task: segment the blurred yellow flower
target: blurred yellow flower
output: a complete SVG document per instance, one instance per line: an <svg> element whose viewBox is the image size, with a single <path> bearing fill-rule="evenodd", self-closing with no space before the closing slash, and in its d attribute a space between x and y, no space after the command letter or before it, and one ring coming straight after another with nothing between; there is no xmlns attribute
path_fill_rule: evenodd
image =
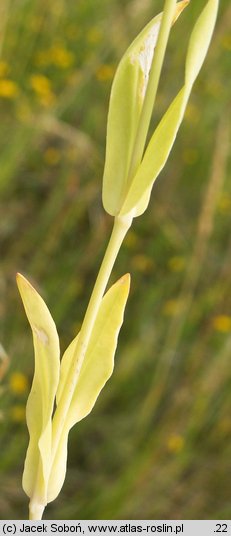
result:
<svg viewBox="0 0 231 536"><path fill-rule="evenodd" d="M21 405L16 405L12 407L10 411L10 418L13 422L18 423L24 422L25 418L25 407Z"/></svg>
<svg viewBox="0 0 231 536"><path fill-rule="evenodd" d="M231 316L225 315L218 315L214 317L212 321L212 325L214 329L215 330L222 333L226 333L231 332Z"/></svg>
<svg viewBox="0 0 231 536"><path fill-rule="evenodd" d="M44 153L44 160L48 165L53 166L57 165L57 164L60 160L60 153L57 149L53 147L49 147Z"/></svg>
<svg viewBox="0 0 231 536"><path fill-rule="evenodd" d="M65 69L73 65L74 61L74 54L61 45L54 45L47 50L43 50L38 52L36 59L37 65L43 66L52 65Z"/></svg>
<svg viewBox="0 0 231 536"><path fill-rule="evenodd" d="M15 82L9 79L0 79L0 97L10 99L12 99L16 97L18 93L18 87Z"/></svg>
<svg viewBox="0 0 231 536"><path fill-rule="evenodd" d="M55 96L52 91L51 84L50 80L45 76L41 74L35 74L30 77L29 81L32 88L37 95L40 101L44 106L48 106L52 104L54 102Z"/></svg>
<svg viewBox="0 0 231 536"><path fill-rule="evenodd" d="M41 94L45 94L50 92L51 90L51 84L49 79L43 75L41 74L35 74L30 76L30 84L32 88L36 93Z"/></svg>
<svg viewBox="0 0 231 536"><path fill-rule="evenodd" d="M96 75L97 80L102 81L107 81L112 80L113 77L115 72L115 67L112 65L108 64L104 64L97 68Z"/></svg>
<svg viewBox="0 0 231 536"><path fill-rule="evenodd" d="M167 447L169 451L176 454L182 451L184 447L185 443L184 437L182 435L178 434L172 434L168 437L167 442Z"/></svg>
<svg viewBox="0 0 231 536"><path fill-rule="evenodd" d="M29 387L27 378L23 373L17 372L15 372L10 375L9 382L9 388L12 393L18 395L23 394L28 391L28 387Z"/></svg>
<svg viewBox="0 0 231 536"><path fill-rule="evenodd" d="M58 67L63 68L67 68L73 65L74 61L74 54L70 51L60 45L56 45L51 48L49 52L52 64L57 66Z"/></svg>
<svg viewBox="0 0 231 536"><path fill-rule="evenodd" d="M181 256L172 256L168 261L168 266L171 271L176 272L180 272L184 270L185 266L185 258Z"/></svg>

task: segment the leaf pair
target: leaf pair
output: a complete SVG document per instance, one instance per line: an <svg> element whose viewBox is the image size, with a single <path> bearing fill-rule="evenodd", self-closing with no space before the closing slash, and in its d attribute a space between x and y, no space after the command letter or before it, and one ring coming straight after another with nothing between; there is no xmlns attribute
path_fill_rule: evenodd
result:
<svg viewBox="0 0 231 536"><path fill-rule="evenodd" d="M118 334L123 321L124 311L129 290L130 280L129 274L125 275L111 287L102 300L75 390L63 428L57 452L53 453L54 433L52 418L56 399L57 407L61 404L68 386L68 373L75 357L75 352L77 337L71 343L64 354L60 366L60 359L59 340L55 324L45 303L33 287L22 275L18 273L17 278L18 286L27 316L32 329L35 354L35 371L31 391L28 399L26 415L30 438L26 458L23 479L23 486L24 490L34 504L45 506L49 502L55 499L61 488L66 474L67 444L69 430L74 424L82 419L91 411L102 388L112 373Z"/></svg>
<svg viewBox="0 0 231 536"><path fill-rule="evenodd" d="M132 212L134 216L139 216L146 210L154 182L167 160L183 118L185 110L193 84L200 70L206 55L212 35L217 15L219 0L209 0L197 21L191 35L186 59L185 82L183 87L168 109L160 122L151 139L141 162L134 176L129 176L129 169L134 142L139 126L139 118L144 101L150 67L159 30L162 14L158 15L139 35L126 52L119 65L112 88L109 111L107 131L106 158L103 185L103 202L105 210L112 215L123 215ZM185 6L187 2L179 2L176 8L180 13Z"/></svg>

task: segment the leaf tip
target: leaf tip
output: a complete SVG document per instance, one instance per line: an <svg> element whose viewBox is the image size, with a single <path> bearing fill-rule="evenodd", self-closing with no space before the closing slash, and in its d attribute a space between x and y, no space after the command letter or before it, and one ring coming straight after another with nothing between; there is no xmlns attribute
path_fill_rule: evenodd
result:
<svg viewBox="0 0 231 536"><path fill-rule="evenodd" d="M24 289L25 290L26 288L34 290L32 286L28 280L19 272L17 272L16 277L16 281L18 288L20 292Z"/></svg>
<svg viewBox="0 0 231 536"><path fill-rule="evenodd" d="M23 278L22 274L19 272L17 272L16 275L16 279L17 285L20 281L22 277Z"/></svg>
<svg viewBox="0 0 231 536"><path fill-rule="evenodd" d="M19 272L17 272L16 275L16 282L19 289L20 291L20 289L24 284L24 287L26 283L28 283L24 276Z"/></svg>
<svg viewBox="0 0 231 536"><path fill-rule="evenodd" d="M119 279L118 284L123 285L125 285L127 288L129 292L130 287L131 277L130 273L128 273L124 275Z"/></svg>

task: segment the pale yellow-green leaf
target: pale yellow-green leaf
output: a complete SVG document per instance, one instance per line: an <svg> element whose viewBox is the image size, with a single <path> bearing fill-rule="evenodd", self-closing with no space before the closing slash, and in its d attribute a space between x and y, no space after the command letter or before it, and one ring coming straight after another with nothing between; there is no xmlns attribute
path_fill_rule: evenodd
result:
<svg viewBox="0 0 231 536"><path fill-rule="evenodd" d="M183 118L185 110L193 84L197 76L205 58L212 35L216 19L219 0L209 0L197 21L190 38L186 62L185 84L176 97L161 120L150 141L140 165L127 193L121 212L122 215L128 213L133 210L136 217L142 214L147 207L153 184L155 180L164 166L167 160Z"/></svg>
<svg viewBox="0 0 231 536"><path fill-rule="evenodd" d="M146 150L144 157L130 188L120 214L125 214L135 208L134 216L138 216L144 212L148 204L153 184L166 162L174 142L183 117L186 104L184 87L171 104L154 133Z"/></svg>
<svg viewBox="0 0 231 536"><path fill-rule="evenodd" d="M52 464L51 469L48 485L47 494L47 503L52 502L59 494L64 482L66 474L66 470L68 450L68 439L70 428L68 422L65 422L59 442L57 450Z"/></svg>
<svg viewBox="0 0 231 536"><path fill-rule="evenodd" d="M116 349L118 336L123 320L124 312L130 285L130 275L126 274L110 288L103 298L100 307L89 343L83 364L81 368L71 405L67 416L58 449L51 472L48 489L48 501L54 500L61 488L64 480L66 471L67 443L69 431L72 426L89 414L95 404L100 392L111 375L113 371L114 363L114 357ZM68 374L74 358L74 353L78 336L72 342L64 354L61 363L61 372L60 381L57 393L57 404L60 404L62 395L66 388L66 382Z"/></svg>
<svg viewBox="0 0 231 536"><path fill-rule="evenodd" d="M195 25L192 33L190 39L188 48L186 64L186 71L185 80L187 86L192 86L201 68L208 50L213 32L216 20L219 4L219 0L209 0L203 11L197 21Z"/></svg>
<svg viewBox="0 0 231 536"><path fill-rule="evenodd" d="M27 422L30 438L25 463L23 478L23 486L24 490L29 497L34 496L36 489L37 501L42 503L46 502L47 484L47 478L49 474L51 454L52 428L51 420L59 378L60 366L60 360L59 341L55 324L45 303L41 297L33 287L21 274L17 274L17 283L28 319L32 330L35 355L35 365L34 376L31 391L28 399L26 412Z"/></svg>
<svg viewBox="0 0 231 536"><path fill-rule="evenodd" d="M124 196L130 184L129 169L136 136L149 78L149 73L152 62L162 17L162 12L149 22L149 23L136 38L126 51L120 62L113 82L110 99L107 127L106 154L103 181L103 202L105 210L112 215L118 214L122 205ZM173 24L188 3L188 0L183 0L177 4L174 17Z"/></svg>

